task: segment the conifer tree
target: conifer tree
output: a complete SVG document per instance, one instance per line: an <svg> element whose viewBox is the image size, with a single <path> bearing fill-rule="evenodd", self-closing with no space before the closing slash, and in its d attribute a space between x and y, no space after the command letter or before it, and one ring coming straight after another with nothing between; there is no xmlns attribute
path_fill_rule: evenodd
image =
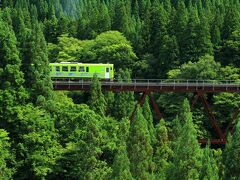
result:
<svg viewBox="0 0 240 180"><path fill-rule="evenodd" d="M238 121L236 125L234 134L231 137L230 133L227 140L227 144L224 153L223 158L223 162L225 166L225 178L227 179L229 178L234 179L238 179L240 176L240 168L239 164L240 160L240 140L239 142L240 136L240 119L238 116Z"/></svg>
<svg viewBox="0 0 240 180"><path fill-rule="evenodd" d="M225 16L224 19L222 33L222 38L224 39L228 39L229 37L234 31L239 29L240 25L240 13L237 8L238 8L234 3L230 3L232 4L228 7L226 11L227 11ZM229 18L230 17L232 18Z"/></svg>
<svg viewBox="0 0 240 180"><path fill-rule="evenodd" d="M130 128L130 130L128 142L128 155L130 160L131 166L131 172L133 177L137 179L151 179L153 171L153 163L152 159L153 153L153 149L151 145L150 134L148 130L148 125L146 120L143 116L140 108L138 108L136 112L134 120Z"/></svg>
<svg viewBox="0 0 240 180"><path fill-rule="evenodd" d="M150 134L151 143L152 147L156 142L156 134L155 129L153 123L153 118L149 103L149 99L147 96L146 98L142 108L143 109L142 113L144 117L147 121L148 125L148 130Z"/></svg>
<svg viewBox="0 0 240 180"><path fill-rule="evenodd" d="M188 12L186 8L185 4L183 0L179 0L181 1L177 1L176 13L172 20L172 25L171 25L173 30L176 35L177 41L179 44L180 45L182 43L185 29L186 29L188 21Z"/></svg>
<svg viewBox="0 0 240 180"><path fill-rule="evenodd" d="M22 68L25 76L26 81L25 85L30 91L33 102L37 101L38 97L43 97L47 99L51 97L51 92L52 86L50 78L50 74L48 64L49 64L48 60L47 47L45 39L42 30L42 26L34 17L32 20L32 32L29 37L27 41L28 44L26 48L26 51L23 52L23 64Z"/></svg>
<svg viewBox="0 0 240 180"><path fill-rule="evenodd" d="M20 69L21 65L21 61L19 57L19 52L16 45L17 45L15 34L12 29L12 26L2 20L1 11L0 14L0 60L1 58L0 67L0 117L3 119L0 124L7 122L3 120L13 120L14 118L13 112L16 105L20 104L24 104L26 99L27 99L28 95L23 87L24 80L22 71ZM8 130L12 129L7 129L7 126L4 127Z"/></svg>
<svg viewBox="0 0 240 180"><path fill-rule="evenodd" d="M182 40L180 43L180 54L182 59L182 63L190 61L197 61L197 60L199 57L198 51L200 51L202 50L197 47L198 46L197 41L198 27L199 29L200 20L198 16L198 13L195 6L190 10L189 20L186 28L184 31L184 35Z"/></svg>
<svg viewBox="0 0 240 180"><path fill-rule="evenodd" d="M156 128L156 139L157 139L155 147L153 159L155 164L155 173L157 178L160 178L165 179L166 177L167 170L169 167L169 159L172 157L173 153L170 147L170 142L168 138L168 133L165 122L163 119L161 119Z"/></svg>
<svg viewBox="0 0 240 180"><path fill-rule="evenodd" d="M177 177L180 179L198 179L199 177L199 171L201 167L201 161L202 153L199 145L197 139L197 133L194 127L194 125L192 119L192 113L191 115L189 104L187 100L184 100L183 105L183 116L179 119L183 118L184 123L180 130L179 131L179 135L174 141L173 153L174 153L172 160L172 163L168 170L168 178L170 179L174 179Z"/></svg>
<svg viewBox="0 0 240 180"><path fill-rule="evenodd" d="M57 43L57 36L59 35L58 32L58 20L55 14L55 11L53 6L54 5L50 6L49 14L48 15L48 20L47 18L44 22L44 34L47 41L47 42L56 43Z"/></svg>
<svg viewBox="0 0 240 180"><path fill-rule="evenodd" d="M149 53L151 49L150 50L151 44L151 5L150 0L149 2L146 6L146 10L143 17L142 18L142 28L140 33L140 37L141 37L139 41L140 46L138 47L140 48L139 50L141 54L148 53Z"/></svg>
<svg viewBox="0 0 240 180"><path fill-rule="evenodd" d="M133 179L132 175L130 171L130 162L128 157L127 148L126 142L129 135L129 130L130 126L129 119L127 118L123 118L119 123L118 137L119 141L118 144L118 150L114 158L113 166L112 179L121 180L127 179L131 180Z"/></svg>
<svg viewBox="0 0 240 180"><path fill-rule="evenodd" d="M129 162L127 151L126 144L125 142L121 142L119 146L118 145L118 150L116 155L115 156L114 160L113 167L112 179L117 180L133 180L133 178L130 171L130 160Z"/></svg>
<svg viewBox="0 0 240 180"><path fill-rule="evenodd" d="M156 64L156 67L160 68L156 76L157 77L161 78L166 77L166 73L170 70L173 69L179 65L179 59L178 61L179 53L179 47L175 36L173 35L174 36L165 35L162 40L162 44L160 48L159 49L159 54L158 58L160 61L160 62Z"/></svg>
<svg viewBox="0 0 240 180"><path fill-rule="evenodd" d="M209 143L204 150L203 152L202 161L202 167L200 173L200 179L207 179L218 180L219 178L218 173L218 169L217 164L214 158L213 153L209 146Z"/></svg>
<svg viewBox="0 0 240 180"><path fill-rule="evenodd" d="M111 92L108 92L104 93L104 94L107 105L106 110L106 114L112 116L113 116L113 112L115 103L115 93Z"/></svg>
<svg viewBox="0 0 240 180"><path fill-rule="evenodd" d="M211 28L210 30L211 34L211 40L213 44L214 45L216 46L220 44L221 42L221 29L223 18L221 12L219 12L219 9L216 13L216 14L212 23L210 26Z"/></svg>
<svg viewBox="0 0 240 180"><path fill-rule="evenodd" d="M161 5L159 1L154 1L151 12L151 35L150 33L151 39L151 53L152 53L157 57L159 57L159 47L163 46L163 44L162 40L165 35L167 35L167 28L169 21L167 13L164 8L162 4Z"/></svg>
<svg viewBox="0 0 240 180"><path fill-rule="evenodd" d="M104 2L100 4L98 17L98 21L96 25L96 30L98 33L99 34L103 32L107 31L111 29L111 18L109 14L108 9Z"/></svg>
<svg viewBox="0 0 240 180"><path fill-rule="evenodd" d="M113 21L112 28L115 30L117 30L123 33L125 33L129 32L128 27L129 29L129 22L130 24L129 20L130 14L128 14L127 9L127 7L125 5L124 0L120 0L116 2L115 9L115 16L113 17Z"/></svg>
<svg viewBox="0 0 240 180"><path fill-rule="evenodd" d="M98 79L97 74L95 74L92 80L90 92L90 98L88 103L91 109L95 111L97 113L102 116L104 116L106 112L106 105L107 105L103 94L102 93L101 88L101 84Z"/></svg>
<svg viewBox="0 0 240 180"><path fill-rule="evenodd" d="M133 110L134 106L134 93L132 92L120 92L115 94L115 104L113 113L115 118L119 119L119 120L125 117L129 117L131 114ZM131 79L129 70L125 69L125 70L120 69L118 75L118 79L119 81L124 80L122 81L127 82Z"/></svg>

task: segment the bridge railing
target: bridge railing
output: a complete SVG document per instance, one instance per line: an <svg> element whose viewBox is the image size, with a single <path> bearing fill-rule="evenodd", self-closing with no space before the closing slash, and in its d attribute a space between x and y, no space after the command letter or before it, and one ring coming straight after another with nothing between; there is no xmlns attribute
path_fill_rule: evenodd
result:
<svg viewBox="0 0 240 180"><path fill-rule="evenodd" d="M217 86L222 85L222 86L226 85L227 86L235 86L240 85L240 80L206 80L186 79L133 79L125 80L119 79L115 79L111 81L102 81L101 83L104 85L120 84L123 85L133 84L138 85L150 85L148 86L155 85L179 85L198 86L210 86L208 85ZM72 85L86 85L91 84L91 81L93 80L85 80L81 79L77 80L65 79L58 78L60 79L56 79L52 80L54 85L67 85L65 84Z"/></svg>

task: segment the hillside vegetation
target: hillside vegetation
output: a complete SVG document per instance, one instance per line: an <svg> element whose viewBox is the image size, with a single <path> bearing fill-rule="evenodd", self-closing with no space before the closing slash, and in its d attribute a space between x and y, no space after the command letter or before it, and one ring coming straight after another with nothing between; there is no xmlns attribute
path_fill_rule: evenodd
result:
<svg viewBox="0 0 240 180"><path fill-rule="evenodd" d="M98 77L93 78L90 92L57 92L53 91L48 64L54 62L113 63L115 70L116 78L128 81L130 78L157 79L233 80L239 82L240 78L240 0L0 0L0 179L114 179L118 180L133 179L177 179L181 180L192 179L240 179L240 117L234 124L234 133L228 135L228 143L222 147L201 146L197 139L210 139L218 136L211 126L204 108L199 104L191 111L188 99L194 95L190 93L172 93L152 94L164 115L164 119L157 119L152 112L148 97L145 101L143 107L138 106L131 124L129 118L140 95L132 92L102 92ZM217 93L205 95L211 104L221 128L226 128L232 117L232 113L240 106L240 96L236 93Z"/></svg>

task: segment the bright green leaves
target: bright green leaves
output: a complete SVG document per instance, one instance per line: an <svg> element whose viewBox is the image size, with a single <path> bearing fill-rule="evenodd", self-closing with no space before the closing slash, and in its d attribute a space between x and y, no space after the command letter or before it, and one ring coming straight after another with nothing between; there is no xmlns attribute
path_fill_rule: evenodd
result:
<svg viewBox="0 0 240 180"><path fill-rule="evenodd" d="M10 137L9 139L8 134L5 130L1 129L0 130L0 179L4 180L5 179L11 179L15 171L13 167L12 169L12 164L14 161L14 157L10 149L11 148L10 141Z"/></svg>
<svg viewBox="0 0 240 180"><path fill-rule="evenodd" d="M221 66L219 63L215 62L213 57L209 55L207 55L202 57L201 57L198 62L193 63L191 62L186 63L181 66L180 71L178 70L173 70L169 72L169 74L170 78L175 79L173 78L186 79L207 80L212 79L219 79L220 73L219 75Z"/></svg>
<svg viewBox="0 0 240 180"><path fill-rule="evenodd" d="M17 117L15 121L16 125L14 131L13 129L13 134L18 134L18 138L15 140L17 152L17 160L19 163L19 170L17 174L21 178L27 175L21 172L25 167L29 167L29 172L27 177L33 177L31 176L42 178L46 177L49 173L53 172L53 169L56 164L56 162L60 155L62 151L62 146L57 142L58 135L54 126L54 119L50 117L50 116L46 111L36 108L30 104L25 106L21 106L17 108Z"/></svg>
<svg viewBox="0 0 240 180"><path fill-rule="evenodd" d="M116 31L108 31L97 36L96 39L83 41L64 35L58 38L59 42L57 47L55 47L51 44L50 44L52 48L50 50L50 57L56 58L56 60L60 62L62 61L66 62L67 61L88 62L95 63L113 63L116 69L123 68L131 68L134 62L137 58L129 41L120 33Z"/></svg>

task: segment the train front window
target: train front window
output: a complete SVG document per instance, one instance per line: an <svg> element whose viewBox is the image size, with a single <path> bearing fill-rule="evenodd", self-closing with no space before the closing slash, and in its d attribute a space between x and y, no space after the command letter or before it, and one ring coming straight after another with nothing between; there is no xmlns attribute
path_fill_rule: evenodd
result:
<svg viewBox="0 0 240 180"><path fill-rule="evenodd" d="M67 72L68 70L68 66L63 66L62 69L62 71Z"/></svg>
<svg viewBox="0 0 240 180"><path fill-rule="evenodd" d="M78 72L84 72L84 66L80 66L78 69Z"/></svg>
<svg viewBox="0 0 240 180"><path fill-rule="evenodd" d="M76 72L76 67L74 66L70 68L71 73L72 72Z"/></svg>
<svg viewBox="0 0 240 180"><path fill-rule="evenodd" d="M54 67L55 71L58 71L59 73L60 69L60 66L56 66Z"/></svg>

